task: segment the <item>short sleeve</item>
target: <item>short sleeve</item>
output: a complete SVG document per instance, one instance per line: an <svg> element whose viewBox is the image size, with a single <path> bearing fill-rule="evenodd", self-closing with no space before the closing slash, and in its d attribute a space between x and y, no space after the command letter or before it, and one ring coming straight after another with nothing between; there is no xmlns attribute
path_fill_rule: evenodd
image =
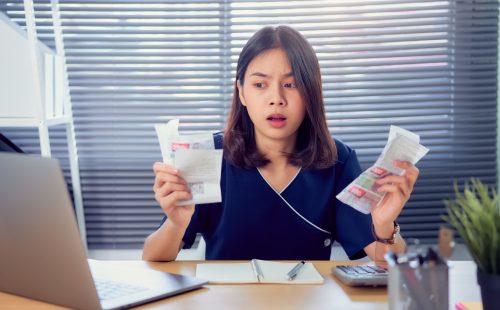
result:
<svg viewBox="0 0 500 310"><path fill-rule="evenodd" d="M367 256L363 248L375 241L371 228L372 222L371 215L362 213L336 199L335 200L335 233L336 239L341 245L350 259L357 259ZM358 160L355 151L345 145L337 142L337 147L339 156L339 162L337 163L335 196L360 175L362 171Z"/></svg>

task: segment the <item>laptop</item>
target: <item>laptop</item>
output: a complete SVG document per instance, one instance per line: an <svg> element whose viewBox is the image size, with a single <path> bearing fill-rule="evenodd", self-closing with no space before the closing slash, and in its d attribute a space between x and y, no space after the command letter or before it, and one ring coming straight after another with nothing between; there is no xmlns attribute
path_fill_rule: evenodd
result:
<svg viewBox="0 0 500 310"><path fill-rule="evenodd" d="M0 252L0 291L18 295L76 309L122 309L178 294L198 288L208 281L191 277L146 269L121 269L108 262L87 260L84 248L79 237L75 216L60 167L57 160L35 156L0 152Z"/></svg>
<svg viewBox="0 0 500 310"><path fill-rule="evenodd" d="M388 280L388 269L372 264L365 264L363 265L346 265L336 266L332 268L331 272L343 283L350 286L387 286Z"/></svg>

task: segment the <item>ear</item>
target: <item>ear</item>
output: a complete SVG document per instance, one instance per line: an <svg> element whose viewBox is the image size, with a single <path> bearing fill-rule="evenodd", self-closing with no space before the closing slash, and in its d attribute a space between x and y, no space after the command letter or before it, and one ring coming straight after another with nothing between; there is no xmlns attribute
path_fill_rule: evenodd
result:
<svg viewBox="0 0 500 310"><path fill-rule="evenodd" d="M246 104L243 93L243 87L240 82L241 81L237 80L237 85L239 98L241 103L242 103L242 105L246 107Z"/></svg>

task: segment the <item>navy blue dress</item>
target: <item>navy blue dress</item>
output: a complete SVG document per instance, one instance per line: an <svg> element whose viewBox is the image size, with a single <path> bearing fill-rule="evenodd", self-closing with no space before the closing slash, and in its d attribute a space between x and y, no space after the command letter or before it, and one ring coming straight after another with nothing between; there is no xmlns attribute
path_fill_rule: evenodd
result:
<svg viewBox="0 0 500 310"><path fill-rule="evenodd" d="M201 233L206 242L206 260L249 260L254 258L273 260L329 260L331 251L331 245L335 239L341 244L351 260L366 256L363 248L374 241L371 230L371 216L363 214L337 200L335 196L362 172L354 150L335 139L339 158L333 167L319 170L301 170L285 189L280 193L276 192L267 182L256 168L250 169L238 168L223 158L221 177L222 203L196 205L194 214L183 238L185 248L191 248L197 233ZM214 135L216 147L222 148L222 133Z"/></svg>

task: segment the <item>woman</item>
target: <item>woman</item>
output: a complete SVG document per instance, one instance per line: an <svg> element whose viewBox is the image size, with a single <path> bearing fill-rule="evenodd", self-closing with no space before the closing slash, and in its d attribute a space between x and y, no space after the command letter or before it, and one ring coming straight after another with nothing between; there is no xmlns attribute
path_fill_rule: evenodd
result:
<svg viewBox="0 0 500 310"><path fill-rule="evenodd" d="M329 259L333 240L339 241L351 260L367 256L379 263L388 249L398 253L405 250L405 242L398 234L399 228L395 221L410 196L418 175L418 169L408 162L394 162L395 165L406 170L405 176L389 176L379 180L378 192L386 192L385 198L370 215L365 215L337 200L335 196L362 172L355 152L341 141L331 138L326 122L319 63L311 46L301 34L287 26L263 28L252 36L241 52L238 62L231 110L224 133L214 135L216 147L224 149L221 177L222 203L176 207L176 201L190 199L191 195L181 171L161 163L155 163L155 197L166 215L160 227L146 239L142 259L157 261L174 261L180 248L190 248L197 233L201 233L206 241L206 259L246 260L254 258L265 259Z"/></svg>

